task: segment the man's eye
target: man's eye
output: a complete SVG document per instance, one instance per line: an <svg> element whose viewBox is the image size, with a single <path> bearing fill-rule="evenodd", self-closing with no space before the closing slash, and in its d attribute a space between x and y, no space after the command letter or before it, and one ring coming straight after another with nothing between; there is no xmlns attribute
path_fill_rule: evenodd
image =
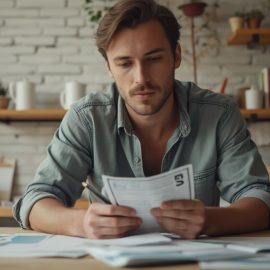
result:
<svg viewBox="0 0 270 270"><path fill-rule="evenodd" d="M161 59L161 56L155 56L157 57L151 57L147 59L150 61L157 61Z"/></svg>
<svg viewBox="0 0 270 270"><path fill-rule="evenodd" d="M131 66L131 63L129 62L122 62L124 63L119 63L118 66L120 66L122 68L127 68Z"/></svg>

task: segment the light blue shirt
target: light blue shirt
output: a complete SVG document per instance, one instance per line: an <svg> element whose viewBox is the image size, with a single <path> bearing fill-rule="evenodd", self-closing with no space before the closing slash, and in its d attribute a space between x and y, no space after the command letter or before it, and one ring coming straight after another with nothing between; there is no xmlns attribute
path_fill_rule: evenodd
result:
<svg viewBox="0 0 270 270"><path fill-rule="evenodd" d="M236 104L228 97L201 89L192 83L175 81L174 91L180 118L180 123L168 141L166 151L161 164L160 173L191 163L194 171L195 197L208 206L218 206L220 195L227 201L231 203L243 197L254 197L263 200L270 208L270 186L267 172L255 145L251 139L244 120ZM29 185L25 193L14 206L14 216L22 227L29 227L28 216L33 205L42 198L52 197L61 201L67 206L73 206L76 200L80 197L83 190L81 183L88 177L97 190L101 191L102 187L101 174L116 176L135 177L144 176L142 154L140 141L134 133L125 105L113 83L106 92L99 92L90 94L75 104L66 114L59 128L56 132L48 148L47 156L38 169L33 182ZM90 194L92 201L98 200L94 195Z"/></svg>

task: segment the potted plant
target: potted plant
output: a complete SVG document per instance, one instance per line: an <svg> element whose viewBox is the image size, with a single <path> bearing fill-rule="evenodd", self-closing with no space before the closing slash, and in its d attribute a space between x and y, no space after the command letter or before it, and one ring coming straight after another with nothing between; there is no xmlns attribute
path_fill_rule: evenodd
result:
<svg viewBox="0 0 270 270"><path fill-rule="evenodd" d="M8 89L9 88L5 87L4 86L1 82L0 80L0 109L7 109L9 104L10 99L7 95L8 91Z"/></svg>
<svg viewBox="0 0 270 270"><path fill-rule="evenodd" d="M254 9L254 10L249 11L246 16L247 26L249 28L259 28L261 24L261 23L265 17L263 13L258 9Z"/></svg>
<svg viewBox="0 0 270 270"><path fill-rule="evenodd" d="M244 28L245 18L246 17L244 13L239 12L235 12L233 16L229 18L229 22L231 29L232 32L236 32L239 28L240 29Z"/></svg>
<svg viewBox="0 0 270 270"><path fill-rule="evenodd" d="M179 5L179 9L181 9L186 16L191 17L196 17L202 15L207 4L201 1L195 0L190 0L190 3L184 4L180 6Z"/></svg>

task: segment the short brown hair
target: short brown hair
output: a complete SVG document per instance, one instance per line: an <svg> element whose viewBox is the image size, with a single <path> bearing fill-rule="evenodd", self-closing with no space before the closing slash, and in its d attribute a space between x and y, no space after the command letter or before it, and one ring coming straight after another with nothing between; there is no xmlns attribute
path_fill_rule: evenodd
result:
<svg viewBox="0 0 270 270"><path fill-rule="evenodd" d="M174 15L169 9L162 5L157 4L154 0L119 0L105 15L102 19L97 30L96 35L96 44L100 53L107 61L106 51L109 46L111 41L115 35L124 28L131 28L135 27L140 24L150 20L156 20L160 22L163 28L170 43L173 53L174 53L178 41L180 37L180 28L181 28Z"/></svg>

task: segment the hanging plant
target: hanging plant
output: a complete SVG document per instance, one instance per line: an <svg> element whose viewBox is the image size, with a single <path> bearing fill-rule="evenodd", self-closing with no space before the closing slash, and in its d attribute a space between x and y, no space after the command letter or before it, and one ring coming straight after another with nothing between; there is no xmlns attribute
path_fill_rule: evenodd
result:
<svg viewBox="0 0 270 270"><path fill-rule="evenodd" d="M218 15L218 11L220 7L218 0L216 0L212 3L207 5L207 10L201 15L201 19L195 25L195 43L197 47L197 51L196 56L198 60L207 56L207 55L216 56L220 47L221 43L220 37L217 29L214 25L220 21L220 19ZM191 63L191 58L192 54L189 47L182 43L183 55L183 59L189 63ZM185 21L189 18L185 16L181 16L181 21ZM190 3L203 2L199 0L189 1ZM198 34L203 32L205 34L198 35Z"/></svg>
<svg viewBox="0 0 270 270"><path fill-rule="evenodd" d="M85 0L85 4L84 8L89 18L89 21L92 22L96 23L100 21L100 20L107 11L115 2L115 0L99 0L99 4L97 5L96 6L95 1L91 0ZM103 2L103 3L101 6L100 3Z"/></svg>

